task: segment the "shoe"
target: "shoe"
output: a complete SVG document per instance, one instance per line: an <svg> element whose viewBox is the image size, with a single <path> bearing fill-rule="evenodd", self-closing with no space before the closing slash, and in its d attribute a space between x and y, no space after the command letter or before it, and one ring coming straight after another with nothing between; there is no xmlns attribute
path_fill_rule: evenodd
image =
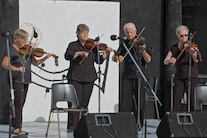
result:
<svg viewBox="0 0 207 138"><path fill-rule="evenodd" d="M142 126L138 126L137 130L140 131L142 130Z"/></svg>
<svg viewBox="0 0 207 138"><path fill-rule="evenodd" d="M28 133L24 131L21 130L21 134L19 133L19 129L14 129L16 130L12 130L12 134L21 135L25 136L29 134Z"/></svg>
<svg viewBox="0 0 207 138"><path fill-rule="evenodd" d="M67 129L67 132L74 132L74 130L72 129Z"/></svg>
<svg viewBox="0 0 207 138"><path fill-rule="evenodd" d="M21 135L28 135L28 132L22 131L21 130Z"/></svg>

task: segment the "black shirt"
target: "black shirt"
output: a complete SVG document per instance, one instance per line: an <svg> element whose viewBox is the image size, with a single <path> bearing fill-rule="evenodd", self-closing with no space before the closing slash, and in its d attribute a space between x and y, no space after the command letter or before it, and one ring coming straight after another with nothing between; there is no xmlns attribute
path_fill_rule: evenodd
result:
<svg viewBox="0 0 207 138"><path fill-rule="evenodd" d="M66 60L70 60L70 65L69 70L67 76L68 80L73 80L81 82L92 82L96 80L97 78L97 76L96 71L94 66L94 62L98 63L97 51L98 50L94 49L89 53L88 57L85 58L81 64L79 62L85 57L81 56L76 57L78 58L73 59L74 56L77 51L84 51L88 52L90 50L84 47L83 47L79 40L69 43L68 47L65 54L65 58ZM104 60L102 56L100 56L100 63L103 63Z"/></svg>
<svg viewBox="0 0 207 138"><path fill-rule="evenodd" d="M11 61L10 59L11 65L12 65L16 67L19 67L23 65L21 65L22 59L22 55L18 52L20 51L15 50L17 49L12 46L10 46L10 53ZM25 69L24 78L25 84L27 84L31 83L31 57L30 57L26 65ZM15 82L21 83L22 81L22 73L19 71L12 71L12 80ZM9 56L8 55L6 50L5 56ZM26 58L27 60L27 57Z"/></svg>
<svg viewBox="0 0 207 138"><path fill-rule="evenodd" d="M147 68L148 65L144 59L139 48L138 48L140 43L138 42L136 42L134 46L131 48L130 52L136 61L136 62L144 74L147 79L150 75L149 70ZM131 58L129 54L127 54L127 56L125 58L123 62L124 64L124 69L122 75L123 78L137 78L139 73L138 69L137 68ZM118 50L123 57L126 53L127 52L124 46L123 47L123 43L128 47L126 48L130 48L131 44L130 40L128 39L124 41L120 46ZM141 39L145 41L146 40L142 37L140 37ZM149 54L151 54L148 51L146 52Z"/></svg>
<svg viewBox="0 0 207 138"><path fill-rule="evenodd" d="M176 62L176 71L175 76L179 78L188 78L189 74L189 53L188 53L184 51L180 57ZM197 63L192 59L191 61L192 65L191 72L192 70L191 75L192 77L196 77L198 76L198 72ZM178 44L174 44L171 48L171 51L173 55L173 57L176 57L174 58L178 57L179 53L181 52L178 47Z"/></svg>

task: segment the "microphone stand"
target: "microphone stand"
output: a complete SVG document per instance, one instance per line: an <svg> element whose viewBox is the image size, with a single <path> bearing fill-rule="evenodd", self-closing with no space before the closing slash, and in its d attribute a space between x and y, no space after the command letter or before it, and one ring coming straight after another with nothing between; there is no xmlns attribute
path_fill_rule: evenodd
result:
<svg viewBox="0 0 207 138"><path fill-rule="evenodd" d="M124 42L123 45L124 46L126 50L129 54L132 60L139 71L145 82L146 82L152 93L154 95L160 106L162 106L161 102L160 101L156 95L154 91L149 83L146 78L142 71L138 65L130 52Z"/></svg>
<svg viewBox="0 0 207 138"><path fill-rule="evenodd" d="M26 66L26 65L28 61L31 56L32 51L33 53L33 47L32 50L31 50L29 55L26 60L26 56L29 49L29 46L28 46L25 53L22 58L21 65L22 63L23 73L22 71L22 76L21 89L22 87L21 92L21 107L20 111L21 109L20 114L20 119L19 117L20 121L19 136L15 136L12 138L27 138L27 136L23 135L21 135L21 134L22 121L21 123L22 118L21 120L22 112L23 99L24 87L24 81L25 83L24 74L26 73L24 73ZM33 33L33 36L30 41L29 45L30 45L33 38L34 37L35 37Z"/></svg>
<svg viewBox="0 0 207 138"><path fill-rule="evenodd" d="M123 45L126 50L134 63L136 67L140 73L142 77L150 89L152 93L158 102L161 107L162 105L160 101L156 95L154 91L149 83L146 78L142 71L138 65L130 52L124 42Z"/></svg>
<svg viewBox="0 0 207 138"><path fill-rule="evenodd" d="M141 123L140 116L141 116L140 113L140 101L141 97L140 99L141 91L141 84L142 86L141 81L141 77L139 72L136 72L138 76L137 75L138 79L137 77L137 82L138 86L137 84L138 90L137 88L138 92L137 90L138 94L137 92L138 99L137 100L138 100L137 111L137 128L140 129L141 129L141 126L140 121ZM140 66L141 64L141 48L139 51L139 61L138 58L136 54L136 52L134 48L135 47L132 47L134 52L135 56L136 59ZM136 102L136 98L137 97L133 96L135 101ZM135 106L136 108L136 105Z"/></svg>
<svg viewBox="0 0 207 138"><path fill-rule="evenodd" d="M191 75L192 63L192 58L191 60L192 54L191 47L192 41L192 37L190 37L190 41L189 52L189 69L188 84L188 112L190 112L190 101L191 97L190 99L191 95L190 97L191 93L191 89L192 89L191 83L191 79L192 73ZM192 36L192 33L190 33L190 36Z"/></svg>
<svg viewBox="0 0 207 138"><path fill-rule="evenodd" d="M99 35L95 40L97 43L97 50L98 64L98 113L100 113L100 95L101 93L100 88L101 90L100 85L100 78L101 74L100 63L99 48L99 38L100 40Z"/></svg>
<svg viewBox="0 0 207 138"><path fill-rule="evenodd" d="M15 119L15 115L14 100L14 92L13 85L12 76L11 67L10 56L9 41L9 37L10 33L8 32L6 32L5 35L6 37L7 51L9 66L9 71L10 87L10 92L11 98L9 102L9 107L10 105L9 112L9 138L11 137L11 130L12 124L12 120L13 116ZM12 112L11 110L12 107Z"/></svg>

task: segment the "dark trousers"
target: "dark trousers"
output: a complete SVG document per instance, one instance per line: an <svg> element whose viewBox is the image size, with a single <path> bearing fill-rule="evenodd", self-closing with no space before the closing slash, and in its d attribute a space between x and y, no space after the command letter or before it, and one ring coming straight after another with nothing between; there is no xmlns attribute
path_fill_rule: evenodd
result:
<svg viewBox="0 0 207 138"><path fill-rule="evenodd" d="M90 97L92 93L93 87L94 86L93 82L83 82L71 81L70 79L69 83L73 85L75 87L79 103L79 106L82 107L87 108L89 103ZM68 124L67 128L73 130L75 129L79 121L79 113L68 113ZM68 103L69 108L71 105L71 103Z"/></svg>
<svg viewBox="0 0 207 138"><path fill-rule="evenodd" d="M24 84L24 89L23 93L22 90L21 83L18 83L14 82L13 85L14 91L15 101L14 99L15 109L15 117L12 121L13 126L15 129L20 128L20 123L22 123L22 109L24 105L26 98L29 85L28 84ZM22 103L21 105L21 101L22 99ZM22 98L21 96L22 94Z"/></svg>
<svg viewBox="0 0 207 138"><path fill-rule="evenodd" d="M138 84L138 79L127 79L123 78L122 81L122 94L120 94L120 112L134 112L135 116L136 121L137 120L138 114L138 86L140 86L140 125L143 125L144 114L145 102L145 90L143 86L146 86L142 78L141 80L141 84Z"/></svg>
<svg viewBox="0 0 207 138"><path fill-rule="evenodd" d="M187 91L187 98L188 96L188 79L178 79L176 76L175 78L175 84L174 88L173 101L173 111L181 111L181 99L183 98L184 90L185 88ZM193 77L195 78L191 78L191 84L190 99L190 110L193 111L194 111L194 89L197 84L197 77Z"/></svg>

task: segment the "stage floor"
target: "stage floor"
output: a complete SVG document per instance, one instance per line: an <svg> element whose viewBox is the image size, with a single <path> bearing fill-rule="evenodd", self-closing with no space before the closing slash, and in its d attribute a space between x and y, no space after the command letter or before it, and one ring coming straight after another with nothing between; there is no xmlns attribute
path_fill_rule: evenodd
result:
<svg viewBox="0 0 207 138"><path fill-rule="evenodd" d="M29 133L28 138L44 138L46 133L47 126L47 122L23 122L23 130ZM155 119L149 119L147 122L147 138L157 138L156 131L158 126L160 122L161 121L159 121ZM48 138L57 138L59 137L58 132L58 126L57 122L52 122L49 129ZM67 132L66 126L67 128L67 124L66 122L62 122L60 123L61 133L61 138L74 138L72 133ZM9 125L7 124L0 124L0 138L9 138ZM140 131L138 131L139 137L140 138L145 138L145 134L144 136L145 131L144 128ZM11 135L11 138L16 136L18 135Z"/></svg>

